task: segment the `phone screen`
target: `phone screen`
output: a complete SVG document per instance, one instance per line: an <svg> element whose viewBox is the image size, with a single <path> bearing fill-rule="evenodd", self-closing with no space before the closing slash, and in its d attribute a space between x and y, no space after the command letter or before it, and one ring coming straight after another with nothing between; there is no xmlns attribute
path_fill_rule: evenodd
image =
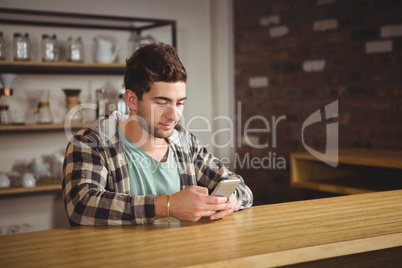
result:
<svg viewBox="0 0 402 268"><path fill-rule="evenodd" d="M236 188L240 182L240 179L226 179L228 180L224 180L220 181L214 190L211 194L211 195L216 196L223 196L229 198Z"/></svg>

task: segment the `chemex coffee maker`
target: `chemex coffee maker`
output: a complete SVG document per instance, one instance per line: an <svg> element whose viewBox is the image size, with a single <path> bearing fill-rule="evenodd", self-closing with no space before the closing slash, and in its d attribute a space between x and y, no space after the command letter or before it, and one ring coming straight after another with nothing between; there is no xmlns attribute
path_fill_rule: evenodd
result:
<svg viewBox="0 0 402 268"><path fill-rule="evenodd" d="M4 97L12 96L13 94L13 90L11 86L17 76L16 74L9 74L5 73L7 74L0 74L0 79L3 86L0 90L0 125L6 125L13 124L13 122L12 118L10 114L9 105L6 103L4 103Z"/></svg>
<svg viewBox="0 0 402 268"><path fill-rule="evenodd" d="M52 115L50 109L50 104L49 99L50 91L48 90L39 90L38 92L37 90L38 96L38 104L37 109L38 107L37 114L38 112L37 123L40 124L49 124L53 123L53 120Z"/></svg>

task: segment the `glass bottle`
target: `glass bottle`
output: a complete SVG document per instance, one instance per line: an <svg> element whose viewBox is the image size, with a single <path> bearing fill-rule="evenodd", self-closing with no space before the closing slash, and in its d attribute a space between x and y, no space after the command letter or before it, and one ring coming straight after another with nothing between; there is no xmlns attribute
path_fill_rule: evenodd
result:
<svg viewBox="0 0 402 268"><path fill-rule="evenodd" d="M96 116L99 117L109 117L109 114L117 108L116 105L118 101L118 93L108 82L104 87L96 90L96 96L97 112Z"/></svg>
<svg viewBox="0 0 402 268"><path fill-rule="evenodd" d="M0 60L5 60L5 41L3 37L3 33L1 31L0 34Z"/></svg>
<svg viewBox="0 0 402 268"><path fill-rule="evenodd" d="M18 33L14 33L13 46L13 57L15 61L30 61L31 59L31 46L28 33L22 33L16 32Z"/></svg>
<svg viewBox="0 0 402 268"><path fill-rule="evenodd" d="M129 38L127 43L128 55L127 57L130 57L131 55L135 50L136 45L137 33L135 32L131 32L131 34Z"/></svg>
<svg viewBox="0 0 402 268"><path fill-rule="evenodd" d="M96 114L96 118L103 117L108 117L107 108L109 101L108 95L106 89L107 88L101 88L96 90L96 103L97 107Z"/></svg>
<svg viewBox="0 0 402 268"><path fill-rule="evenodd" d="M42 49L42 61L47 62L57 61L58 59L59 53L58 46L55 33L51 35L45 34L42 37L41 43Z"/></svg>
<svg viewBox="0 0 402 268"><path fill-rule="evenodd" d="M127 105L125 101L125 89L121 89L119 93L117 104L117 110L121 113L125 115L129 115L130 113L129 107Z"/></svg>
<svg viewBox="0 0 402 268"><path fill-rule="evenodd" d="M84 60L84 49L81 37L69 37L67 43L67 60L71 62L83 62Z"/></svg>

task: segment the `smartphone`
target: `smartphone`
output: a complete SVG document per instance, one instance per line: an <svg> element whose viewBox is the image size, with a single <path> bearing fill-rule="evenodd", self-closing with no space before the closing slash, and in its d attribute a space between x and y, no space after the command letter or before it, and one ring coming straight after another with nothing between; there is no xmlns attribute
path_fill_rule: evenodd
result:
<svg viewBox="0 0 402 268"><path fill-rule="evenodd" d="M211 194L213 196L223 196L229 198L236 188L240 182L240 179L236 178L237 179L231 179L221 180L218 184L214 190Z"/></svg>

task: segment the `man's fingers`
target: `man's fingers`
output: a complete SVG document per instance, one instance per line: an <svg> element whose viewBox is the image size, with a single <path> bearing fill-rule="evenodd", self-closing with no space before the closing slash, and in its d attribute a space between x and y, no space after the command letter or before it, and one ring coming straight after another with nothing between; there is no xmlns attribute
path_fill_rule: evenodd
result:
<svg viewBox="0 0 402 268"><path fill-rule="evenodd" d="M192 186L189 187L191 187L197 192L208 195L208 188L199 186L195 186L196 185Z"/></svg>
<svg viewBox="0 0 402 268"><path fill-rule="evenodd" d="M228 199L226 197L216 196L208 196L206 200L206 203L209 204L219 204L226 203Z"/></svg>
<svg viewBox="0 0 402 268"><path fill-rule="evenodd" d="M232 207L230 203L225 203L221 204L207 204L206 210L215 211L228 210L232 209Z"/></svg>
<svg viewBox="0 0 402 268"><path fill-rule="evenodd" d="M223 211L219 211L211 215L210 214L210 218L209 216L210 220L216 220L222 218L227 215L231 213L227 210L221 210Z"/></svg>

